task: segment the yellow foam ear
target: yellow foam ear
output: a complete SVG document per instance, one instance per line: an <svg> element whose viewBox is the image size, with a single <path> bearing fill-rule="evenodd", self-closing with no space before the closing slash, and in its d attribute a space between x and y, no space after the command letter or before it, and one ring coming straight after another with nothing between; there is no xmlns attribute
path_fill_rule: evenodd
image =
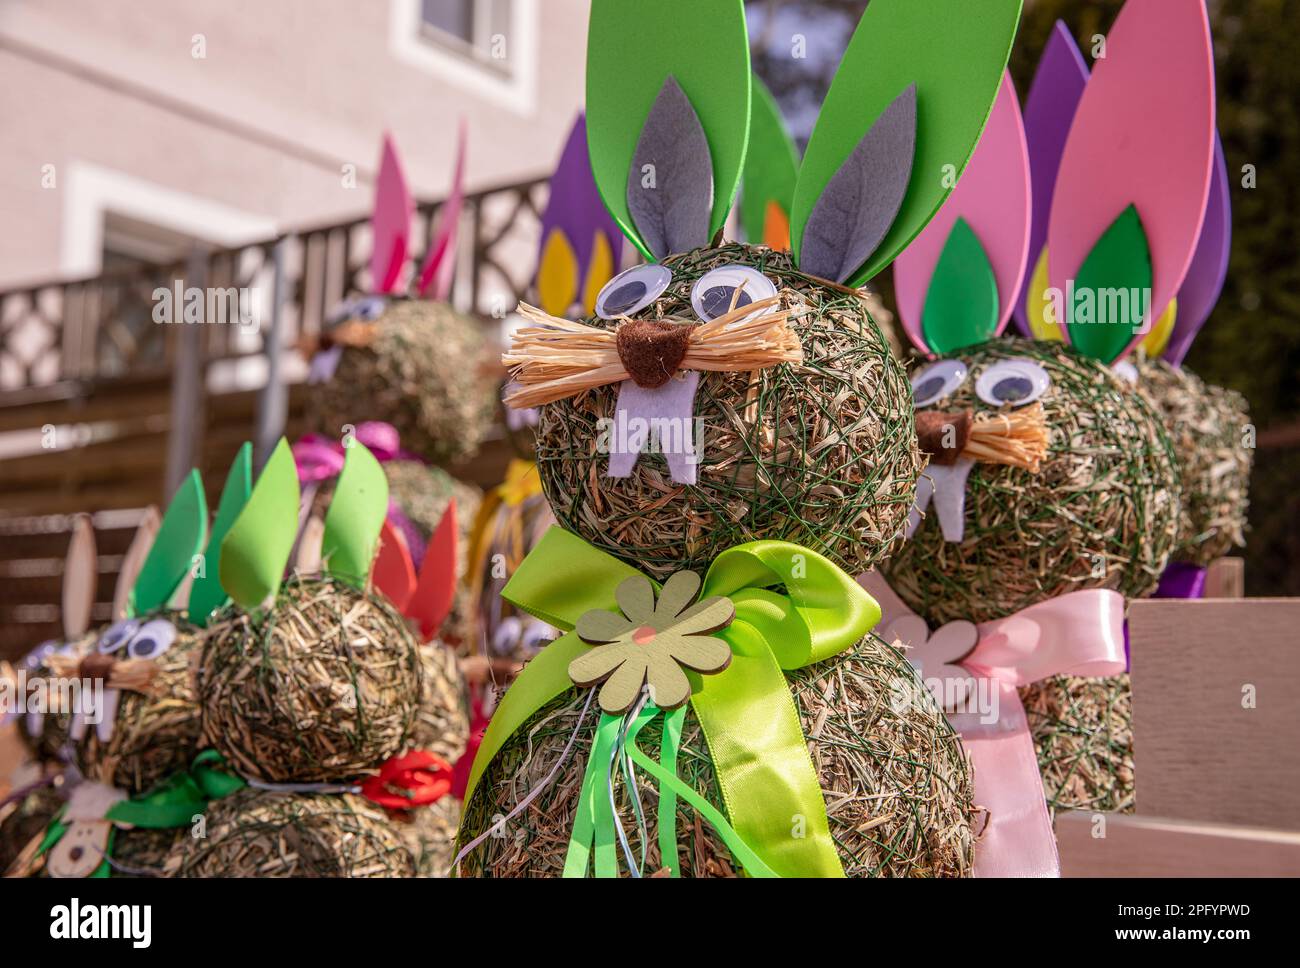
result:
<svg viewBox="0 0 1300 968"><path fill-rule="evenodd" d="M1048 252L1044 246L1031 278L1026 303L1026 316L1034 338L1047 341L1065 341L1064 333L1055 318L1055 308L1047 293L1048 287Z"/></svg>
<svg viewBox="0 0 1300 968"><path fill-rule="evenodd" d="M537 278L538 299L543 310L552 316L565 317L575 298L578 287L578 269L575 252L562 230L557 228L552 230L544 245Z"/></svg>
<svg viewBox="0 0 1300 968"><path fill-rule="evenodd" d="M788 251L790 247L790 228L788 215L776 200L770 199L766 204L763 227L763 244L776 251Z"/></svg>
<svg viewBox="0 0 1300 968"><path fill-rule="evenodd" d="M1177 306L1177 299L1174 298L1138 346L1143 350L1148 359L1155 359L1161 356L1166 348L1172 332L1176 318Z"/></svg>
<svg viewBox="0 0 1300 968"><path fill-rule="evenodd" d="M611 244L605 232L597 230L594 236L592 254L583 293L583 306L585 314L589 316L595 313L596 301L603 287L615 274Z"/></svg>

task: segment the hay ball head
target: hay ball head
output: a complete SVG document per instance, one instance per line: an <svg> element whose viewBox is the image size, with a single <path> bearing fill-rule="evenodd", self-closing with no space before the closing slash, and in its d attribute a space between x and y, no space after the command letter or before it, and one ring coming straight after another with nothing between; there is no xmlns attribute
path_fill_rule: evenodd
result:
<svg viewBox="0 0 1300 968"><path fill-rule="evenodd" d="M788 255L757 246L730 244L668 257L660 265L669 275L664 286L633 280L626 292L609 292L624 276L607 285L606 310L615 303L630 320L669 320L695 323L721 315L729 309L737 282L709 274L738 267L754 272L738 307L768 291L783 295L791 312L789 323L802 344L803 361L736 373L702 372L694 403L698 463L696 485L675 483L663 454L644 452L627 478L607 477L608 443L619 385L602 386L543 406L537 431L537 457L545 493L560 524L599 548L661 579L681 568L703 569L724 549L750 539L782 539L809 546L853 574L880 563L902 533L922 465L913 428L911 396L906 376L858 293L800 273ZM588 324L612 330L619 322L594 317Z"/></svg>
<svg viewBox="0 0 1300 968"><path fill-rule="evenodd" d="M188 768L200 747L201 723L193 668L201 647L202 633L178 613L160 611L114 623L99 633L92 647L76 661L75 667L62 666L64 674L104 682L103 723L85 721L84 734L73 742L74 761L84 776L134 794L143 793L173 774ZM74 714L73 735L79 732Z"/></svg>
<svg viewBox="0 0 1300 968"><path fill-rule="evenodd" d="M399 431L402 446L430 460L441 462L472 458L491 428L497 401L497 385L482 324L437 301L373 296L345 305L341 321L325 332L321 344L341 352L332 378L311 385L308 411L316 429L331 437L341 436L345 427L369 420L386 420Z"/></svg>
<svg viewBox="0 0 1300 968"><path fill-rule="evenodd" d="M288 794L247 788L211 803L205 816L206 836L198 839L186 837L172 848L164 866L166 877L415 877L415 860L399 829L381 808L354 794Z"/></svg>
<svg viewBox="0 0 1300 968"><path fill-rule="evenodd" d="M316 782L345 780L372 770L405 748L416 722L423 678L419 647L404 617L384 597L331 578L294 578L282 586L271 609L251 615L231 610L213 622L199 667L199 691L205 741L220 751L230 766L244 776L270 782Z"/></svg>
<svg viewBox="0 0 1300 968"><path fill-rule="evenodd" d="M1159 416L1171 442L1181 472L1182 502L1178 544L1172 555L1173 560L1204 566L1243 544L1248 506L1248 488L1254 450L1247 439L1250 422L1248 406L1241 394L1211 386L1185 367L1175 367L1163 361L1141 358L1134 361L1136 377L1133 386Z"/></svg>
<svg viewBox="0 0 1300 968"><path fill-rule="evenodd" d="M959 739L901 652L871 634L835 658L786 674L826 802L830 829L847 876L969 876L973 857L973 777ZM504 745L482 776L464 812L461 827L462 844L489 829L496 818L508 815L535 786L544 785L544 791L506 825L504 837L489 836L461 862L462 874L489 877L560 876L598 717L595 709L582 718L587 693L572 688L535 713ZM680 799L676 829L683 877L728 876L741 870L718 835ZM687 708L677 768L679 777L724 812L709 749L693 711ZM647 872L660 868L655 810L646 810ZM645 750L659 748L662 718L647 725L637 743ZM627 788L616 787L619 816L635 815ZM569 736L576 735L572 752L550 781L547 775L560 764Z"/></svg>
<svg viewBox="0 0 1300 968"><path fill-rule="evenodd" d="M1179 475L1168 440L1153 411L1108 368L1060 343L1000 338L965 350L953 357L923 366L913 374L919 422L930 412L979 420L985 415L1041 405L1048 441L1038 471L976 459L964 483L959 474L940 472L924 519L886 569L890 584L909 606L934 626L958 619L981 622L1005 616L1041 601L1083 588L1111 588L1132 599L1153 591L1178 536ZM944 491L964 487L964 512L958 495Z"/></svg>

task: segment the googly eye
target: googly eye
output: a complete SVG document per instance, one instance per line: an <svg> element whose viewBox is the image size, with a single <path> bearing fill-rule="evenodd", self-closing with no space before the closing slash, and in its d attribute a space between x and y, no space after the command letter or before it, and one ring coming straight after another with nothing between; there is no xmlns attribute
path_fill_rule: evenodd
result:
<svg viewBox="0 0 1300 968"><path fill-rule="evenodd" d="M130 658L139 659L155 659L165 653L173 643L177 635L177 631L172 623L163 619L157 619L144 624L130 642L127 651Z"/></svg>
<svg viewBox="0 0 1300 968"><path fill-rule="evenodd" d="M1137 385L1139 378L1139 374L1135 365L1130 360L1124 360L1113 364L1112 369L1119 378L1131 385Z"/></svg>
<svg viewBox="0 0 1300 968"><path fill-rule="evenodd" d="M698 318L707 322L726 314L734 308L738 309L756 302L775 296L777 291L774 283L759 272L747 266L731 265L711 270L693 285L691 295L692 306Z"/></svg>
<svg viewBox="0 0 1300 968"><path fill-rule="evenodd" d="M372 296L360 299L354 309L355 317L368 321L376 320L385 313L386 303L382 297Z"/></svg>
<svg viewBox="0 0 1300 968"><path fill-rule="evenodd" d="M515 616L507 616L500 621L493 633L492 646L492 652L496 655L509 655L513 650L515 645L519 640L522 630L520 620Z"/></svg>
<svg viewBox="0 0 1300 968"><path fill-rule="evenodd" d="M930 364L914 374L911 380L915 408L926 407L955 392L964 384L968 376L968 369L965 363L954 359L946 359Z"/></svg>
<svg viewBox="0 0 1300 968"><path fill-rule="evenodd" d="M596 302L596 315L603 319L613 319L634 314L649 305L665 291L672 279L671 271L661 266L648 264L633 267L617 275L602 287Z"/></svg>
<svg viewBox="0 0 1300 968"><path fill-rule="evenodd" d="M20 667L29 671L34 671L39 668L46 659L55 653L60 644L57 640L47 640L30 651L19 663Z"/></svg>
<svg viewBox="0 0 1300 968"><path fill-rule="evenodd" d="M112 654L124 647L140 631L140 623L132 618L112 624L99 638L95 650L100 654Z"/></svg>
<svg viewBox="0 0 1300 968"><path fill-rule="evenodd" d="M984 371L976 380L976 393L981 400L994 407L1024 405L1039 399L1051 385L1051 380L1046 371L1038 364L1026 358L1014 358L996 363Z"/></svg>
<svg viewBox="0 0 1300 968"><path fill-rule="evenodd" d="M531 621L524 627L521 644L528 654L535 653L557 636L556 630L546 623L539 621Z"/></svg>

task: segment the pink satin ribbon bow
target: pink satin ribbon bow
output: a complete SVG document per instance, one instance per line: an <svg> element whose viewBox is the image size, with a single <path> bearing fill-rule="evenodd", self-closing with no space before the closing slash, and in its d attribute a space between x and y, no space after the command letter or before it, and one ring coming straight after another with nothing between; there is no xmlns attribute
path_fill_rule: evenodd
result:
<svg viewBox="0 0 1300 968"><path fill-rule="evenodd" d="M931 633L876 572L869 572L858 579L883 609L878 632L886 642L897 638L909 646L908 659L920 665L924 679L958 677L958 694L974 687L973 676L995 687L997 719L987 723L980 712L948 712L949 721L960 734L973 763L976 802L990 811L989 822L976 847L974 874L978 877L1059 877L1059 858L1033 743L1016 687L1058 675L1097 677L1121 674L1126 668L1123 627L1124 599L1118 592L1100 589L1081 590L1056 597L1006 617L976 625L954 621ZM964 654L952 654L964 645Z"/></svg>

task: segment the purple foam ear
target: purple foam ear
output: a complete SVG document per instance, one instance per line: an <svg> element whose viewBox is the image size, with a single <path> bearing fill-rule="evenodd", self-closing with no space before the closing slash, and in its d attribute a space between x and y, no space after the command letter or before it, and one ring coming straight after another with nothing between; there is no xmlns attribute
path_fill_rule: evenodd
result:
<svg viewBox="0 0 1300 968"><path fill-rule="evenodd" d="M588 152L585 115L579 114L572 128L550 183L550 196L542 218L539 248L539 262L542 247L556 228L563 232L573 250L579 269L579 278L585 278L592 256L597 232L603 233L610 245L614 269L621 265L623 235L609 215L597 190Z"/></svg>
<svg viewBox="0 0 1300 968"><path fill-rule="evenodd" d="M1195 337L1210 315L1219 297L1226 279L1231 245L1231 202L1227 168L1221 140L1216 137L1216 156L1208 203L1199 241L1186 277L1179 291L1176 319L1164 356L1172 365L1181 365Z"/></svg>
<svg viewBox="0 0 1300 968"><path fill-rule="evenodd" d="M1031 219L1028 254L1030 268L1015 303L1014 316L1018 328L1025 336L1032 336L1026 305L1032 268L1037 264L1047 237L1047 228L1058 169L1078 103L1083 94L1089 75L1088 68L1067 26L1058 19L1041 57L1025 102L1024 121L1030 166L1032 194Z"/></svg>

